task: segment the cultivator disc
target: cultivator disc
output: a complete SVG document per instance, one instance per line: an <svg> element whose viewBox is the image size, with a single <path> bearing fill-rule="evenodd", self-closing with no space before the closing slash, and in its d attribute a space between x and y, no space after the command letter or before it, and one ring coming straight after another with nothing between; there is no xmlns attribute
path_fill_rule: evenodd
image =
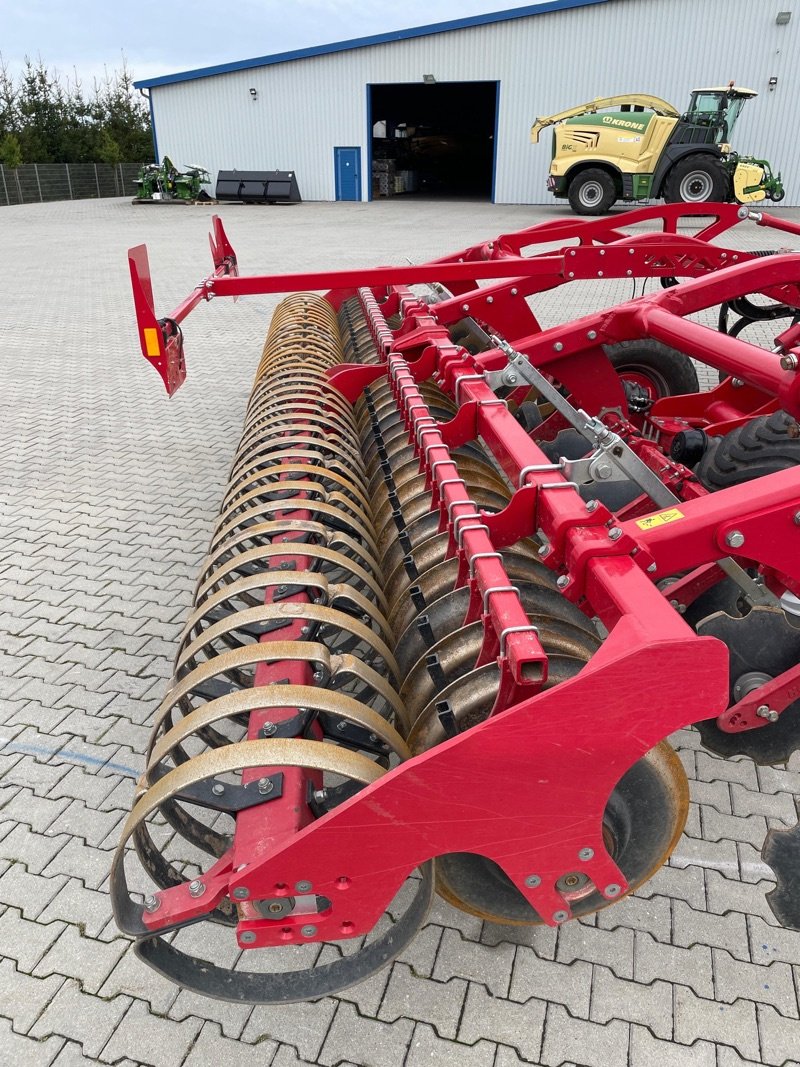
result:
<svg viewBox="0 0 800 1067"><path fill-rule="evenodd" d="M558 924L609 905L642 884L667 859L684 829L689 799L687 776L665 737L696 722L708 747L773 761L797 748L800 675L798 533L800 481L783 438L771 469L727 487L705 485L707 441L718 442L717 465L733 448L727 434L770 437L785 411L787 434L800 411L799 328L790 326L770 353L686 317L755 292L790 308L800 307L800 257L749 257L733 268L709 241L736 218L727 205L698 237L677 235L682 205L633 213L644 221L661 218L665 230L633 238L606 222L545 224L419 267L244 280L218 220L212 242L216 273L167 319L156 321L143 249L131 256L140 329L163 331L149 357L173 392L180 321L204 295L337 286L327 297L296 292L274 313L229 479L178 646L171 685L157 710L145 767L111 872L115 916L141 958L175 982L213 997L271 1003L317 998L364 979L402 951L423 923L435 888L450 903L489 922ZM606 274L694 278L691 282L543 332L524 298L572 278ZM689 355L706 360L730 378L710 393L667 396L627 380L614 356L641 337L649 360L670 344L669 366L689 382ZM560 252L524 257L526 245L578 237ZM797 851L772 843L784 888ZM221 926L229 952L196 932L201 920ZM409 283L434 283L426 301Z"/></svg>

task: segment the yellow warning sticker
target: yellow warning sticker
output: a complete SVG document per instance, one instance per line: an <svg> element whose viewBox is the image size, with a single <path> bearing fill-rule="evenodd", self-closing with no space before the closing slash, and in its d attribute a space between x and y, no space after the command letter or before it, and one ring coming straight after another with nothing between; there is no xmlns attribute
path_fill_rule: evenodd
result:
<svg viewBox="0 0 800 1067"><path fill-rule="evenodd" d="M156 358L160 355L159 338L159 331L155 328L149 327L145 327L143 331L147 356L151 358Z"/></svg>
<svg viewBox="0 0 800 1067"><path fill-rule="evenodd" d="M636 520L636 525L643 530L647 530L680 520L685 516L678 508L673 508L668 510Z"/></svg>

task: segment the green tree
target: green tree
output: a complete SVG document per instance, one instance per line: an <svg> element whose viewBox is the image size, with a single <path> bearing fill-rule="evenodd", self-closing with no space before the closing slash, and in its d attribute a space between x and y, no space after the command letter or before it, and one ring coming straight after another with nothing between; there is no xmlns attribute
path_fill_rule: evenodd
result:
<svg viewBox="0 0 800 1067"><path fill-rule="evenodd" d="M15 133L18 127L16 103L17 99L17 91L12 77L6 63L0 54L0 135Z"/></svg>
<svg viewBox="0 0 800 1067"><path fill-rule="evenodd" d="M28 57L20 80L17 103L20 120L19 137L23 155L26 162L46 163L59 161L61 142L61 128L64 110L63 91L40 58L36 66Z"/></svg>
<svg viewBox="0 0 800 1067"><path fill-rule="evenodd" d="M108 129L102 129L99 136L97 158L102 162L112 165L116 165L124 161L120 146L110 133Z"/></svg>
<svg viewBox="0 0 800 1067"><path fill-rule="evenodd" d="M0 139L0 163L9 168L17 168L22 164L23 160L20 143L18 139L14 133L8 132Z"/></svg>
<svg viewBox="0 0 800 1067"><path fill-rule="evenodd" d="M152 161L152 141L149 109L143 97L134 89L132 73L123 54L121 70L114 70L113 77L106 77L100 90L99 101L105 129L119 147L122 159L129 161Z"/></svg>
<svg viewBox="0 0 800 1067"><path fill-rule="evenodd" d="M87 96L77 75L64 81L57 70L51 71L40 58L35 63L28 57L16 83L0 54L0 141L11 159L21 154L22 161L28 163L128 162L135 163L153 160L149 109L143 97L134 89L132 73L123 54L121 70L115 70L93 86L92 94ZM6 142L7 136L13 136L16 140Z"/></svg>

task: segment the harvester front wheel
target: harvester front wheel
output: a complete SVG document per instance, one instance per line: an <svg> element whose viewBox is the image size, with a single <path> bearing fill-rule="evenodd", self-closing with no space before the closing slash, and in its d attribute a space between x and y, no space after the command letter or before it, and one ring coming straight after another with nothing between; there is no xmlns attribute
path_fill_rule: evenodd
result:
<svg viewBox="0 0 800 1067"><path fill-rule="evenodd" d="M723 202L729 200L731 192L729 176L721 160L714 156L706 153L696 153L684 157L678 160L669 171L664 184L664 199L669 203L683 202L688 203Z"/></svg>
<svg viewBox="0 0 800 1067"><path fill-rule="evenodd" d="M605 214L617 199L616 189L613 177L607 171L597 168L591 168L578 173L570 182L568 190L568 199L573 210L579 215L600 215Z"/></svg>

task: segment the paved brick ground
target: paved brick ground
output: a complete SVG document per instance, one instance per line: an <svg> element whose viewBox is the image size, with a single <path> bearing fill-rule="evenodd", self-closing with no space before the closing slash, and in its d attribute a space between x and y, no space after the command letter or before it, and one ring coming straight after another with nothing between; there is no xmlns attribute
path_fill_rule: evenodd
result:
<svg viewBox="0 0 800 1067"><path fill-rule="evenodd" d="M70 1067L83 1063L149 1064L158 1067L357 1065L368 1067L512 1067L569 1063L608 1067L728 1067L800 1063L800 935L778 929L763 898L772 883L758 853L767 828L792 826L800 783L800 758L783 770L758 770L746 758L723 763L699 748L697 734L687 730L674 738L692 782L693 806L686 833L671 860L638 894L591 919L553 931L493 927L439 904L411 948L392 968L337 998L277 1009L228 1006L181 992L139 964L111 921L106 882L111 855L142 759L149 716L162 692L243 415L243 408L274 299L262 298L200 309L186 327L190 381L171 403L137 352L124 249L144 239L151 248L159 307L166 310L206 271L207 209L132 208L126 200L5 208L0 215L4 263L0 476L0 1058L14 1067ZM245 271L419 259L555 214L554 209L384 202L376 204L224 209L225 220ZM558 321L631 294L630 282L554 291L536 305L544 322ZM735 239L749 248L785 244L752 226Z"/></svg>

